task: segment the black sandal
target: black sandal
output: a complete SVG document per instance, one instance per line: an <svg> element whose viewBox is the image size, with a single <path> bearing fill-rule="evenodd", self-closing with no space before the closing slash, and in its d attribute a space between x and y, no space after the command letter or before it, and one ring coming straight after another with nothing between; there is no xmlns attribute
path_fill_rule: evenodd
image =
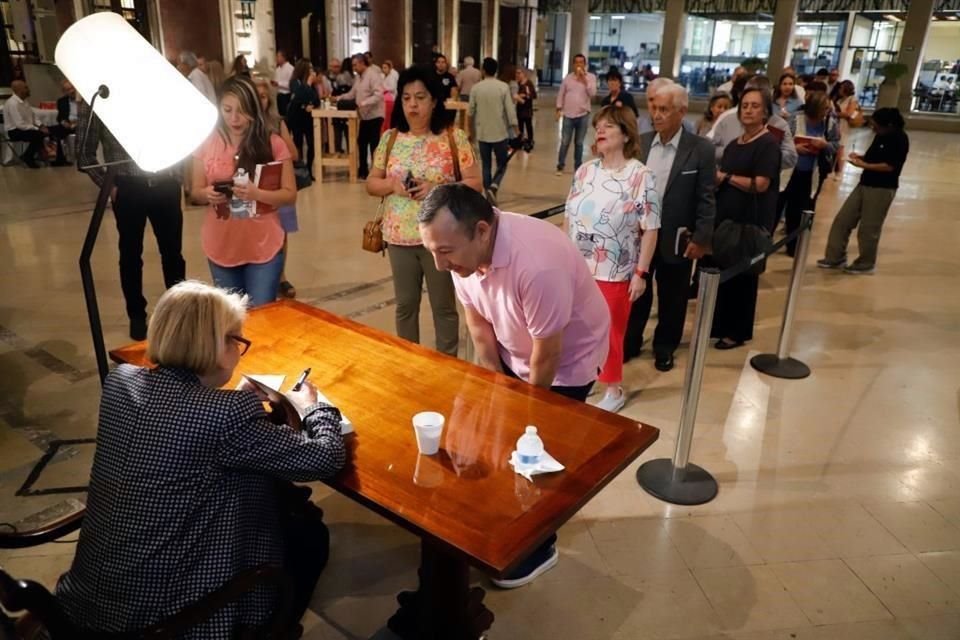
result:
<svg viewBox="0 0 960 640"><path fill-rule="evenodd" d="M282 297L290 299L294 299L296 296L296 290L294 286L288 281L285 280L280 282L279 288L279 292Z"/></svg>

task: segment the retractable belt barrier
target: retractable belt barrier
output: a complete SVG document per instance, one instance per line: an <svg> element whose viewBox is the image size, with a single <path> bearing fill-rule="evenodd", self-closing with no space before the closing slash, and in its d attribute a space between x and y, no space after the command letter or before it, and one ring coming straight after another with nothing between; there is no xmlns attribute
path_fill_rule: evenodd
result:
<svg viewBox="0 0 960 640"><path fill-rule="evenodd" d="M771 375L796 378L805 375L786 375L810 370L804 364L788 357L790 330L794 315L805 263L808 255L814 211L804 211L800 226L785 238L775 244L767 251L722 271L709 268L701 270L696 315L688 365L686 371L680 422L675 452L672 459L655 459L642 464L637 472L637 481L649 494L672 504L693 505L709 502L717 495L719 487L715 478L705 469L689 462L689 458L702 382L705 358L711 331L719 284L741 274L799 236L777 354L761 354L750 360L753 367Z"/></svg>

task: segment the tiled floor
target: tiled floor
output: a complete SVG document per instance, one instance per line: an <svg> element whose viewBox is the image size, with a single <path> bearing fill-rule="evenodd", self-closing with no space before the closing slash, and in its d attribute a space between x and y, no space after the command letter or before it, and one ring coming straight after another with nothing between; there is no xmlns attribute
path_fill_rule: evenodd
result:
<svg viewBox="0 0 960 640"><path fill-rule="evenodd" d="M692 458L713 472L722 486L716 501L699 507L676 507L656 501L635 485L633 464L560 532L561 563L531 586L507 593L488 588L487 603L497 616L490 638L818 640L956 640L960 635L960 291L960 219L957 215L960 136L911 133L913 149L885 229L877 275L859 278L808 268L795 327L794 353L814 370L807 380L783 381L759 375L746 364L752 354L775 349L790 263L777 255L763 277L755 341L745 349L709 352ZM14 521L72 496L15 494L51 439L90 438L96 429L97 387L76 262L95 193L89 181L70 169L0 169L0 496L0 521ZM329 517L333 541L332 561L317 590L307 622L309 640L389 638L382 625L395 608L394 594L414 584L419 545L412 536L320 486L315 494ZM302 299L382 329L393 330L393 294L386 259L359 251L360 230L377 206L361 186L332 180L300 194L301 232L291 237L290 275ZM658 374L647 356L625 367L632 398L623 413L662 428L662 438L642 459L670 456L675 442L686 353L681 349L675 371ZM538 146L532 155L515 159L502 190L502 208L528 213L563 202L571 176L553 177L557 130L545 104L537 125ZM109 213L93 260L108 346L124 343L126 327L116 270L116 233ZM73 544L52 544L38 549L0 553L0 564L15 574L51 584L70 562ZM84 484L92 445L66 446L35 484L37 490ZM840 182L828 181L815 226L811 263L820 256L831 218L857 179L851 168ZM190 277L209 278L197 239L202 211L187 209L184 248ZM148 298L154 301L162 291L158 257L149 231L145 255ZM423 313L424 342L433 342L427 304ZM860 133L856 149L866 149L866 136Z"/></svg>

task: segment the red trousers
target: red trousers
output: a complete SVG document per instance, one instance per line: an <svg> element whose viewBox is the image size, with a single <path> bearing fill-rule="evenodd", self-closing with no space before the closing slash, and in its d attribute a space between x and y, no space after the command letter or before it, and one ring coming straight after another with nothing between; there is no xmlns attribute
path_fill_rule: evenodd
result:
<svg viewBox="0 0 960 640"><path fill-rule="evenodd" d="M597 379L602 383L609 384L616 384L622 382L624 339L630 313L631 305L629 298L629 281L615 282L598 281L596 281L607 303L611 318L611 325L609 335L609 348L607 358Z"/></svg>

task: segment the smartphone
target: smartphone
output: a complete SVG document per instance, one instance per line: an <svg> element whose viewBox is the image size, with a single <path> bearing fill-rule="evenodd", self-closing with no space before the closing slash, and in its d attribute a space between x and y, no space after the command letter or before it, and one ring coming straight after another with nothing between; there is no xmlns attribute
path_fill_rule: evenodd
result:
<svg viewBox="0 0 960 640"><path fill-rule="evenodd" d="M416 186L416 182L412 173L412 171L408 171L408 173L404 180L403 185L404 183L404 188L408 191L412 190Z"/></svg>
<svg viewBox="0 0 960 640"><path fill-rule="evenodd" d="M232 197L233 180L215 181L213 184L214 190L218 193L222 194L228 198Z"/></svg>

